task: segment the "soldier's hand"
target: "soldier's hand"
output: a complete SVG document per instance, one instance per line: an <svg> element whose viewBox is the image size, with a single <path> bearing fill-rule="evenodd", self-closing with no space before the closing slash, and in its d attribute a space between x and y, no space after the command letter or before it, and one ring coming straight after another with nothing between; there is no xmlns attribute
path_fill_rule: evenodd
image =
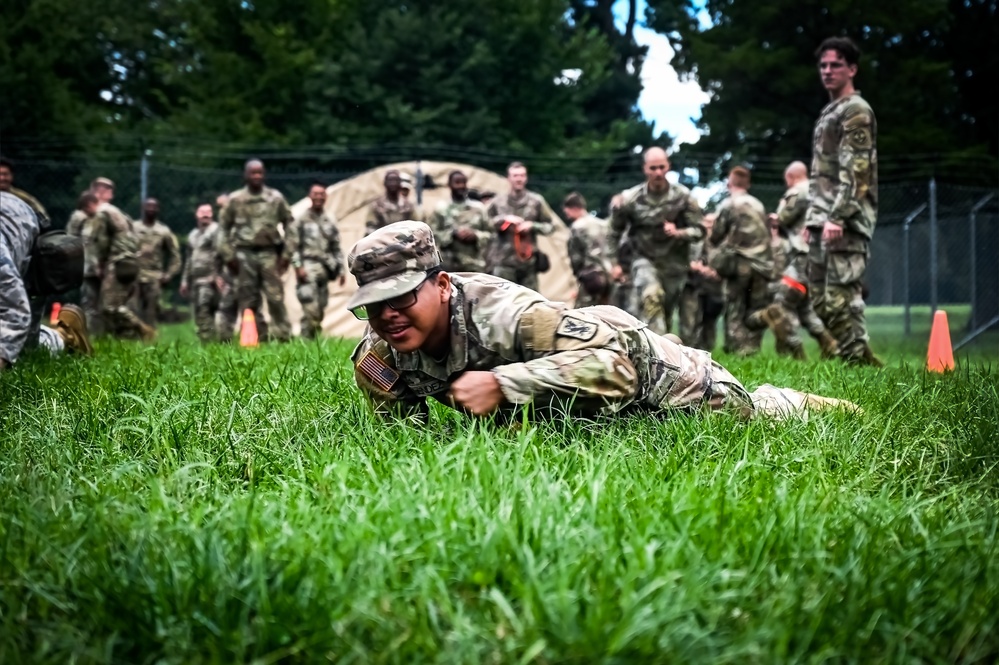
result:
<svg viewBox="0 0 999 665"><path fill-rule="evenodd" d="M455 235L458 240L467 243L474 243L477 239L476 233L467 227L460 227L455 230Z"/></svg>
<svg viewBox="0 0 999 665"><path fill-rule="evenodd" d="M234 258L228 261L226 265L232 273L233 275L237 275L239 272L239 264L238 260Z"/></svg>
<svg viewBox="0 0 999 665"><path fill-rule="evenodd" d="M530 232L533 228L533 222L524 220L521 220L517 226L517 234L526 234Z"/></svg>
<svg viewBox="0 0 999 665"><path fill-rule="evenodd" d="M182 297L187 298L189 294L189 289L187 284L186 283L182 283L179 288L179 292Z"/></svg>
<svg viewBox="0 0 999 665"><path fill-rule="evenodd" d="M215 285L218 291L223 294L228 291L228 286L225 281L221 276L216 276L214 280Z"/></svg>
<svg viewBox="0 0 999 665"><path fill-rule="evenodd" d="M305 283L307 280L307 274L303 267L297 267L295 271L298 283Z"/></svg>
<svg viewBox="0 0 999 665"><path fill-rule="evenodd" d="M806 227L802 229L801 233L801 237L806 244L810 242L810 234L811 236L809 229Z"/></svg>
<svg viewBox="0 0 999 665"><path fill-rule="evenodd" d="M610 273L612 279L619 282L622 280L623 274L623 269L618 263L612 266Z"/></svg>
<svg viewBox="0 0 999 665"><path fill-rule="evenodd" d="M681 233L674 223L668 221L663 223L663 229L666 236L671 238L678 237Z"/></svg>
<svg viewBox="0 0 999 665"><path fill-rule="evenodd" d="M843 235L843 230L841 226L829 221L827 221L824 225L821 238L826 244L839 240Z"/></svg>
<svg viewBox="0 0 999 665"><path fill-rule="evenodd" d="M489 371L466 371L452 383L449 393L450 398L455 405L462 407L475 415L486 415L495 411L505 398L495 374Z"/></svg>
<svg viewBox="0 0 999 665"><path fill-rule="evenodd" d="M284 257L279 257L277 263L277 267L279 274L284 274L288 269L290 265L290 261Z"/></svg>
<svg viewBox="0 0 999 665"><path fill-rule="evenodd" d="M342 287L345 285L346 281L345 275L341 274L338 279L339 286Z"/></svg>

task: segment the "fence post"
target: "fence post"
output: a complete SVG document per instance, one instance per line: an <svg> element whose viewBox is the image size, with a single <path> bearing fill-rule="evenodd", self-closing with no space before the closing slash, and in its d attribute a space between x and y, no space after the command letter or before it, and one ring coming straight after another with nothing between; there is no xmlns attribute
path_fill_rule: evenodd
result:
<svg viewBox="0 0 999 665"><path fill-rule="evenodd" d="M153 152L149 149L145 149L142 155L140 165L140 211L148 196L148 178L149 158Z"/></svg>
<svg viewBox="0 0 999 665"><path fill-rule="evenodd" d="M989 193L981 198L972 208L969 215L970 231L970 258L971 304L971 316L969 326L973 331L976 327L977 323L977 253L976 249L977 223L977 212L992 199L994 193Z"/></svg>
<svg viewBox="0 0 999 665"><path fill-rule="evenodd" d="M903 228L904 237L903 250L904 290L905 294L904 305L904 333L907 337L911 332L910 293L910 285L909 281L910 269L910 227L912 222L927 208L927 204L925 202L907 215L904 221Z"/></svg>
<svg viewBox="0 0 999 665"><path fill-rule="evenodd" d="M931 279L931 315L935 313L938 307L938 258L937 235L937 192L935 176L931 176L929 183L929 216Z"/></svg>

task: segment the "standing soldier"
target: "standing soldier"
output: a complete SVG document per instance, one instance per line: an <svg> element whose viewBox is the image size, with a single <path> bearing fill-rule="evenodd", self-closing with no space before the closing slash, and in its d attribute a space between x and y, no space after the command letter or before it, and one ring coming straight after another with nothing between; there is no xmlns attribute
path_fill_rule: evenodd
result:
<svg viewBox="0 0 999 665"><path fill-rule="evenodd" d="M266 298L270 318L271 336L279 341L289 341L290 327L285 306L282 276L290 264L291 249L284 241L282 235L293 222L291 210L280 191L264 186L265 174L264 164L258 159L247 161L244 171L245 187L232 194L220 218L219 243L221 256L232 272L238 312L250 309L256 319L259 339L268 339L268 326L262 324L261 307L261 290Z"/></svg>
<svg viewBox="0 0 999 665"><path fill-rule="evenodd" d="M402 181L398 170L392 169L386 172L383 182L385 194L372 203L369 209L364 231L368 234L379 228L398 221L409 220L415 216L416 212L412 204L401 192Z"/></svg>
<svg viewBox="0 0 999 665"><path fill-rule="evenodd" d="M585 198L579 192L572 192L563 200L563 211L567 219L571 221L570 236L568 243L568 255L573 272L577 279L577 296L574 306L578 308L596 305L609 305L611 297L611 281L609 277L609 266L606 259L606 239L608 226L607 222L592 215L587 211Z"/></svg>
<svg viewBox="0 0 999 665"><path fill-rule="evenodd" d="M118 337L129 338L139 337L147 342L157 337L155 328L147 325L134 313L133 307L137 297L137 281L139 273L138 253L139 245L134 223L128 216L110 202L113 197L113 184L105 179L97 179L93 191L102 201L93 220L89 226L93 230L92 245L92 257L95 264L91 271L100 278L100 309L109 332ZM87 244L85 240L85 262L88 255Z"/></svg>
<svg viewBox="0 0 999 665"><path fill-rule="evenodd" d="M341 287L345 284L344 264L340 241L340 236L335 217L324 211L327 197L325 184L316 182L311 185L308 196L312 204L289 228L286 240L292 251L292 264L295 268L297 281L296 293L302 307L301 336L311 340L322 332L322 322L329 297L329 282L337 278Z"/></svg>
<svg viewBox="0 0 999 665"><path fill-rule="evenodd" d="M96 231L97 216L96 212L103 203L113 201L114 183L109 178L99 177L92 181L88 192L98 200L93 214L80 222L79 233L84 245L84 268L83 281L80 287L80 305L85 313L89 334L95 337L105 334L106 327L100 304L100 292L101 284L100 263L94 243ZM81 204L86 197L84 192L80 199Z"/></svg>
<svg viewBox="0 0 999 665"><path fill-rule="evenodd" d="M877 180L876 119L870 106L854 88L853 80L858 70L859 50L852 40L843 36L825 39L816 52L821 80L830 97L815 125L809 208L806 214L806 223L809 233L809 280L814 308L838 343L839 357L850 363L884 366L870 348L864 312L863 285L869 254L869 247L877 216Z"/></svg>
<svg viewBox="0 0 999 665"><path fill-rule="evenodd" d="M546 209L544 199L539 195L526 189L528 177L526 168L521 162L513 162L508 166L507 177L510 188L509 192L496 196L488 205L487 214L496 232L487 255L487 270L492 274L537 291L539 269L539 261L546 262L548 258L537 250L537 235L551 235L554 229L554 223ZM549 266L541 265L546 271Z"/></svg>
<svg viewBox="0 0 999 665"><path fill-rule="evenodd" d="M775 252L775 274L778 281L775 286L774 303L783 308L787 327L785 333L786 345L778 345L778 352L788 354L799 359L805 359L805 352L798 331L802 324L820 344L823 359L833 357L837 354L837 344L813 309L808 284L808 243L805 239L805 217L809 204L809 183L807 168L803 162L794 161L785 169L784 178L788 189L780 201L777 212L770 215L770 223L776 226L777 236L774 240L774 249L779 249L780 257Z"/></svg>
<svg viewBox="0 0 999 665"><path fill-rule="evenodd" d="M705 240L692 243L691 265L679 308L680 334L684 344L708 351L713 351L716 343L718 321L725 308L724 282L720 275L710 266L711 260L718 250ZM716 215L711 213L703 215L703 224L708 235L712 232Z"/></svg>
<svg viewBox="0 0 999 665"><path fill-rule="evenodd" d="M442 256L444 269L454 272L482 272L485 268L485 251L494 234L483 204L468 197L467 177L461 170L451 171L448 177L448 183L451 193L451 200L441 202L430 216L429 223Z"/></svg>
<svg viewBox="0 0 999 665"><path fill-rule="evenodd" d="M188 236L188 255L183 269L180 290L181 296L189 298L193 305L196 329L198 337L203 343L213 341L216 337L215 317L219 301L219 290L216 282L221 270L221 261L216 248L216 237L219 225L213 220L213 212L210 204L204 203L196 209L196 227Z"/></svg>
<svg viewBox="0 0 999 665"><path fill-rule="evenodd" d="M655 146L645 151L643 168L647 182L624 191L622 205L613 213L608 240L613 279L619 279L623 272L618 253L622 237L630 238L636 259L632 267L632 278L640 298L643 320L657 333L669 332L685 284L690 262L690 244L705 237L700 206L687 188L679 184L670 184L665 175L670 167L665 151ZM646 259L648 263L637 261L639 257Z"/></svg>
<svg viewBox="0 0 999 665"><path fill-rule="evenodd" d="M214 235L215 241L215 250L221 261L221 267L215 281L219 296L219 303L216 313L216 333L220 341L230 343L238 318L236 294L233 273L221 258L221 238L222 234L217 231ZM230 197L226 192L216 197L216 204L218 212L218 219L222 218Z"/></svg>
<svg viewBox="0 0 999 665"><path fill-rule="evenodd" d="M774 268L769 227L764 206L759 200L749 194L750 174L746 168L739 166L732 169L728 177L727 186L730 196L720 204L709 241L720 251L712 267L725 279L726 297L724 351L745 356L754 354L760 350L763 332L768 326L775 327L774 314L783 311L767 309L771 299L770 289Z"/></svg>
<svg viewBox="0 0 999 665"><path fill-rule="evenodd" d="M84 211L83 204L85 194L92 194L89 189L81 193L78 199L77 206L71 215L66 225L65 230L68 235L82 238L85 222L93 216ZM96 211L96 206L93 207Z"/></svg>
<svg viewBox="0 0 999 665"><path fill-rule="evenodd" d="M158 200L154 198L147 198L143 204L143 215L141 223L135 226L139 244L139 276L138 280L139 314L146 324L155 327L157 323L162 286L168 283L181 269L181 258L177 239L167 226L158 220L160 208Z"/></svg>

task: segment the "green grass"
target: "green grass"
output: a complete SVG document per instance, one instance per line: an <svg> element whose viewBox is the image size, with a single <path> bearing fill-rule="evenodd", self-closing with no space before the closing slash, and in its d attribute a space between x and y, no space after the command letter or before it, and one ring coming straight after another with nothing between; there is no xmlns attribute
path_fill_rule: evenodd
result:
<svg viewBox="0 0 999 665"><path fill-rule="evenodd" d="M337 662L994 662L999 656L999 479L996 474L999 379L990 347L976 345L951 375L924 373L925 342L875 335L875 347L891 364L884 370L778 359L769 351L753 359L719 358L751 388L765 381L852 399L864 406L865 415L819 414L804 422L737 422L724 415L639 418L600 423L572 421L500 429L435 407L430 428L378 427L368 416L350 379L349 342L294 343L249 349L198 346L188 326L167 328L156 346L101 341L94 359L28 357L0 378L0 662L66 663Z"/></svg>

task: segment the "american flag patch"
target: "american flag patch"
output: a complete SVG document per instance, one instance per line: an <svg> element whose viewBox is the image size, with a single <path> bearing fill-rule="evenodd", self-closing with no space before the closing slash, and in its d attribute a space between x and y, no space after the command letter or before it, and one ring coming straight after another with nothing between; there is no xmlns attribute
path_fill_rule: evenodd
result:
<svg viewBox="0 0 999 665"><path fill-rule="evenodd" d="M356 365L357 369L368 378L377 386L383 390L388 391L395 385L399 378L399 374L385 363L381 358L371 351L367 351Z"/></svg>

